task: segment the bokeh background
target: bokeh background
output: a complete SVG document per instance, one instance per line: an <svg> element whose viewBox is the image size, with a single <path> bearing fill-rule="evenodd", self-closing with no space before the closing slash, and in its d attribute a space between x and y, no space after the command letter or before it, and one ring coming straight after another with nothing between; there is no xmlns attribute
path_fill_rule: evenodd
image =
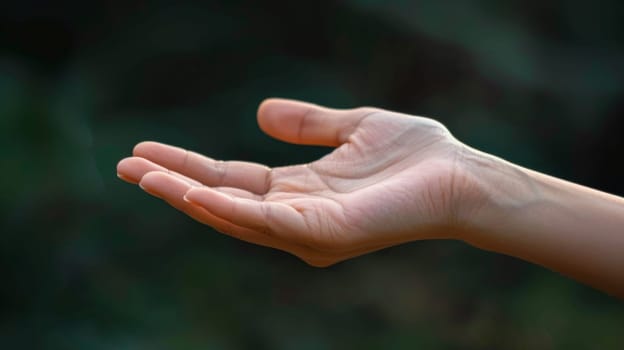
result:
<svg viewBox="0 0 624 350"><path fill-rule="evenodd" d="M439 119L463 142L530 168L624 196L624 166L622 160L624 118L624 1L392 1L376 0L320 1L122 1L46 2L25 0L1 2L0 16L0 348L5 349L495 349L615 349L624 346L624 306L622 302L549 271L515 259L481 251L459 242L416 242L374 253L324 269L314 269L288 254L235 241L193 221L116 177L115 166L142 139L173 143L220 159L245 159L274 166L312 161L329 149L286 145L263 135L255 124L255 107L266 97L276 96L301 99L335 107L375 106Z"/></svg>

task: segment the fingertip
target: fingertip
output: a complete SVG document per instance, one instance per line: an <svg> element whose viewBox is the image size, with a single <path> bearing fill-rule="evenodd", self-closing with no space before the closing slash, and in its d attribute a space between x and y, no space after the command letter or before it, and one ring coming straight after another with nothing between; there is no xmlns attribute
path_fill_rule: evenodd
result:
<svg viewBox="0 0 624 350"><path fill-rule="evenodd" d="M198 198L200 198L202 193L206 190L202 188L191 188L184 194L184 199L189 202L197 203L198 202Z"/></svg>
<svg viewBox="0 0 624 350"><path fill-rule="evenodd" d="M300 143L299 135L297 131L301 120L305 119L305 116L309 114L312 109L320 108L319 106L309 103L300 101L277 98L270 98L262 102L258 108L257 119L258 124L261 130L270 136L283 141L294 143Z"/></svg>
<svg viewBox="0 0 624 350"><path fill-rule="evenodd" d="M261 130L268 134L270 130L271 126L271 118L273 107L276 103L280 103L283 99L275 98L267 98L260 103L257 110L257 122Z"/></svg>
<svg viewBox="0 0 624 350"><path fill-rule="evenodd" d="M132 183L135 183L139 180L131 176L131 163L130 159L133 157L126 157L118 162L116 166L116 173L119 178L124 181Z"/></svg>
<svg viewBox="0 0 624 350"><path fill-rule="evenodd" d="M142 177L138 184L141 189L150 194L160 198L170 198L177 197L179 200L180 192L185 193L190 186L188 183L164 171L151 171L142 176Z"/></svg>
<svg viewBox="0 0 624 350"><path fill-rule="evenodd" d="M306 113L311 108L316 107L316 105L306 102L295 100L280 98L267 98L259 105L257 114L258 120L263 122L266 121L284 116L299 115Z"/></svg>
<svg viewBox="0 0 624 350"><path fill-rule="evenodd" d="M162 171L166 173L167 169L159 165L155 164L148 160L144 158L136 156L132 156L123 159L119 161L116 168L118 177L125 181L137 184L145 174L154 171Z"/></svg>
<svg viewBox="0 0 624 350"><path fill-rule="evenodd" d="M275 105L293 103L304 103L304 102L296 100L283 98L275 97L271 97L264 99L259 105L258 110L258 114L263 114L260 112L264 112L267 108L270 108Z"/></svg>
<svg viewBox="0 0 624 350"><path fill-rule="evenodd" d="M168 175L166 172L157 170L153 170L155 171L150 171L144 174L141 179L139 183L150 183L154 181L163 177L167 177Z"/></svg>
<svg viewBox="0 0 624 350"><path fill-rule="evenodd" d="M142 189L148 192L153 188L157 187L157 185L168 175L164 172L160 171L150 171L142 176L138 184Z"/></svg>
<svg viewBox="0 0 624 350"><path fill-rule="evenodd" d="M272 97L264 99L260 104L259 103L257 114L260 115L270 104L275 103L275 102L281 100L278 98Z"/></svg>
<svg viewBox="0 0 624 350"><path fill-rule="evenodd" d="M157 172L153 171L148 173L143 176L142 177L137 184L143 191L149 194L160 198L160 196L155 189L154 182L154 176L155 178Z"/></svg>
<svg viewBox="0 0 624 350"><path fill-rule="evenodd" d="M121 170L125 169L125 167L127 164L129 159L134 158L132 157L125 157L118 162L116 166L117 172L118 172Z"/></svg>
<svg viewBox="0 0 624 350"><path fill-rule="evenodd" d="M183 200L188 203L198 206L202 206L201 201L199 198L201 196L200 191L192 188L187 191L183 197Z"/></svg>
<svg viewBox="0 0 624 350"><path fill-rule="evenodd" d="M197 204L196 200L195 200L197 195L197 191L193 191L196 189L192 188L185 193L183 197L184 201L188 202L189 203Z"/></svg>
<svg viewBox="0 0 624 350"><path fill-rule="evenodd" d="M134 179L132 179L123 175L118 172L116 174L118 178L126 182L131 183L135 183Z"/></svg>
<svg viewBox="0 0 624 350"><path fill-rule="evenodd" d="M155 146L159 145L159 143L154 141L142 141L135 145L132 152L135 156L148 153L150 149L154 147Z"/></svg>

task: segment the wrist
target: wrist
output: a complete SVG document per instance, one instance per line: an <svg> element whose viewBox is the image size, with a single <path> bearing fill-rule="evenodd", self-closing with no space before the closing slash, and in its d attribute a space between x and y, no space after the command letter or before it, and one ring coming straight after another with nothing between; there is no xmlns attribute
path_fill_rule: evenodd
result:
<svg viewBox="0 0 624 350"><path fill-rule="evenodd" d="M624 246L622 231L624 224L624 199L514 165L498 158L485 155L472 164L474 168L466 172L478 171L481 176L475 179L476 186L481 194L481 201L466 219L465 229L460 238L467 243L482 249L516 257L540 265L618 296L624 296L624 257L622 253Z"/></svg>
<svg viewBox="0 0 624 350"><path fill-rule="evenodd" d="M517 216L519 212L525 211L544 196L544 189L531 171L489 154L467 147L462 158L460 167L466 185L462 197L461 208L458 212L459 239L481 248L491 250L489 246L502 239L501 234L507 231L505 226L510 223L512 217Z"/></svg>

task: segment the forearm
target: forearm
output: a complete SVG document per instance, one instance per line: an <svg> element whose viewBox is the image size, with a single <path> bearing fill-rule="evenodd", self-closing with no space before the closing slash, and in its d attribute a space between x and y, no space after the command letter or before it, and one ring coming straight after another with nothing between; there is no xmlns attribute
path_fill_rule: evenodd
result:
<svg viewBox="0 0 624 350"><path fill-rule="evenodd" d="M510 164L494 158L495 165L486 166L488 175L480 179L481 184L494 181L495 185L490 184L486 202L474 217L471 233L465 237L467 242L481 248L517 257L546 267L620 297L624 297L624 199Z"/></svg>

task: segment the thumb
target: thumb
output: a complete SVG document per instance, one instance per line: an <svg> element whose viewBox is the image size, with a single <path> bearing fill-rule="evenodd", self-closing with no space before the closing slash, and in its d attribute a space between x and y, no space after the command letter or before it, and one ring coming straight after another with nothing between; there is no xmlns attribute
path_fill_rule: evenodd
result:
<svg viewBox="0 0 624 350"><path fill-rule="evenodd" d="M371 108L361 108L345 110L330 109L309 103L291 100L273 98L264 101L259 105L257 116L259 126L267 134L277 139L287 142L308 145L331 146L336 147L346 142L363 118L378 110Z"/></svg>

